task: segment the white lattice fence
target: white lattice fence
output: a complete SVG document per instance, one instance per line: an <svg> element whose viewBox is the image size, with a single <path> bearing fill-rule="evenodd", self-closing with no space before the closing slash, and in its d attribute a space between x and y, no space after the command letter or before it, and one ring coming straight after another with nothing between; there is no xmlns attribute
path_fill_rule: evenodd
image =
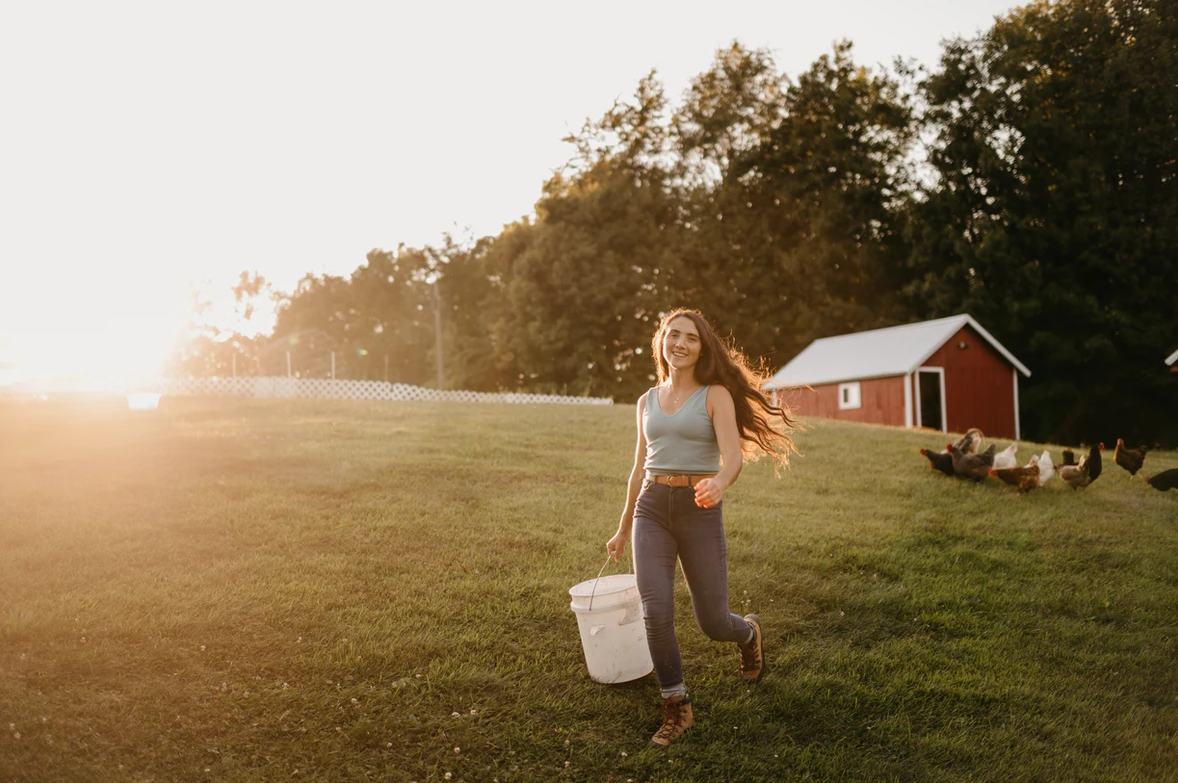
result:
<svg viewBox="0 0 1178 783"><path fill-rule="evenodd" d="M611 399L570 396L438 390L408 385L372 381L290 378L284 377L177 379L164 381L158 391L168 395L250 396L262 398L304 398L405 401L445 401L475 403L540 404L571 404L612 405Z"/></svg>

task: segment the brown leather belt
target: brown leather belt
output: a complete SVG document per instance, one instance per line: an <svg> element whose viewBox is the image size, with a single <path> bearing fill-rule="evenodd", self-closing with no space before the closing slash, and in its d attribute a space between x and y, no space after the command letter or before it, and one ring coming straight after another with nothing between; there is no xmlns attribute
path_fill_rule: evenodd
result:
<svg viewBox="0 0 1178 783"><path fill-rule="evenodd" d="M647 474L646 479L658 484L663 484L672 487L693 487L704 479L712 478L717 474L699 475L659 475Z"/></svg>

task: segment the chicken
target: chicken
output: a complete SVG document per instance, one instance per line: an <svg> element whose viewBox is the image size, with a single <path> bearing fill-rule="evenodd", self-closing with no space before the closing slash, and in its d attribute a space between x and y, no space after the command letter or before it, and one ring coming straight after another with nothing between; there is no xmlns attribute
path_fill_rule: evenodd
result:
<svg viewBox="0 0 1178 783"><path fill-rule="evenodd" d="M995 447L992 443L985 452L978 454L971 454L963 452L956 444L950 444L954 474L958 476L980 482L984 480L993 464Z"/></svg>
<svg viewBox="0 0 1178 783"><path fill-rule="evenodd" d="M1135 475L1142 467L1144 459L1148 450L1147 446L1143 445L1135 449L1130 449L1125 446L1123 439L1118 438L1114 453L1114 461L1123 468L1128 471L1131 477Z"/></svg>
<svg viewBox="0 0 1178 783"><path fill-rule="evenodd" d="M931 469L940 471L946 475L952 477L954 473L951 454L947 452L935 452L929 449L921 448L919 452L929 460Z"/></svg>
<svg viewBox="0 0 1178 783"><path fill-rule="evenodd" d="M980 446L983 439L983 434L981 430L977 428L971 428L954 444L965 453L972 454L976 454ZM946 452L951 448L947 446Z"/></svg>
<svg viewBox="0 0 1178 783"><path fill-rule="evenodd" d="M1090 482L1089 469L1087 463L1087 455L1080 459L1079 464L1074 466L1068 465L1061 466L1059 470L1060 478L1074 490L1079 489L1086 488Z"/></svg>
<svg viewBox="0 0 1178 783"><path fill-rule="evenodd" d="M1008 448L995 455L993 466L996 469L1004 469L1015 468L1017 464L1016 454L1018 446L1017 442L1011 444Z"/></svg>
<svg viewBox="0 0 1178 783"><path fill-rule="evenodd" d="M1055 474L1054 468L1049 450L1045 450L1041 455L1032 455L1031 462L1027 465L1037 464L1039 468L1039 487L1044 486Z"/></svg>
<svg viewBox="0 0 1178 783"><path fill-rule="evenodd" d="M1145 481L1151 486L1160 491L1167 491L1174 488L1178 488L1178 468L1173 468L1161 472L1152 477L1145 476Z"/></svg>
<svg viewBox="0 0 1178 783"><path fill-rule="evenodd" d="M1103 441L1091 447L1087 456L1087 461L1089 476L1089 482L1094 481L1101 475L1102 469L1102 459L1101 452L1105 447Z"/></svg>
<svg viewBox="0 0 1178 783"><path fill-rule="evenodd" d="M1060 466L1074 466L1077 464L1073 450L1069 448L1065 448L1062 452L1063 461Z"/></svg>
<svg viewBox="0 0 1178 783"><path fill-rule="evenodd" d="M1038 462L1033 460L1031 465L1027 467L1014 467L1002 469L990 469L989 475L997 477L1003 482L1017 487L1020 493L1024 493L1040 486L1039 481L1040 468Z"/></svg>

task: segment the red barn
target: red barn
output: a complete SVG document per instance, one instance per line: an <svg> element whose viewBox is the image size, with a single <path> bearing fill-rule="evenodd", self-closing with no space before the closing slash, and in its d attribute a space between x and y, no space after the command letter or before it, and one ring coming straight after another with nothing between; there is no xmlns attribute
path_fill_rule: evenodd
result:
<svg viewBox="0 0 1178 783"><path fill-rule="evenodd" d="M927 427L959 433L976 426L990 437L1019 439L1018 390L1019 373L1027 377L1032 373L971 317L966 314L941 319L815 340L764 385L800 415L906 427Z"/></svg>

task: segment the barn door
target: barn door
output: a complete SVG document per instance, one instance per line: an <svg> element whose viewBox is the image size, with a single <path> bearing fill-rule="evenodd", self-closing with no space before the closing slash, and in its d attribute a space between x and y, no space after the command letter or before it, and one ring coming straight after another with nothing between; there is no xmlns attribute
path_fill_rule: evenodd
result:
<svg viewBox="0 0 1178 783"><path fill-rule="evenodd" d="M944 372L943 368L924 367L918 370L916 374L917 390L917 418L916 423L917 427L927 427L943 431L947 431L945 401Z"/></svg>

